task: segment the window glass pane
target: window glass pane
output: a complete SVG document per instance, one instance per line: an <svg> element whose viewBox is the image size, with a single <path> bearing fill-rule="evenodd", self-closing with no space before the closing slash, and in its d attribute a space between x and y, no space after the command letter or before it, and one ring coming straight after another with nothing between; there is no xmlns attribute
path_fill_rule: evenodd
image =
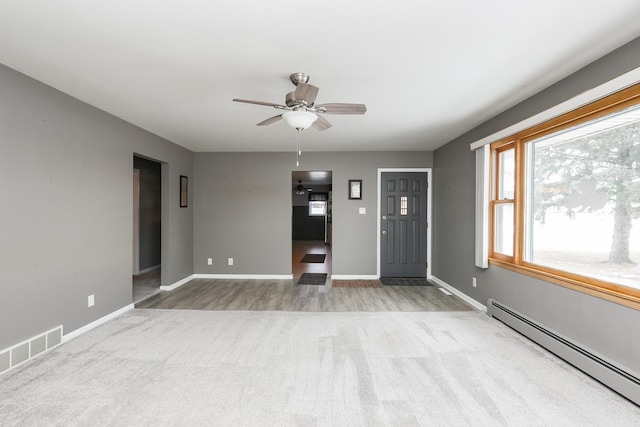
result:
<svg viewBox="0 0 640 427"><path fill-rule="evenodd" d="M400 215L404 216L408 215L408 197L406 196L401 196L401 202L400 211Z"/></svg>
<svg viewBox="0 0 640 427"><path fill-rule="evenodd" d="M325 201L309 201L309 216L322 216L326 214L326 210L327 202Z"/></svg>
<svg viewBox="0 0 640 427"><path fill-rule="evenodd" d="M527 152L527 172L525 261L581 275L640 289L640 161L640 108L636 107L530 142Z"/></svg>
<svg viewBox="0 0 640 427"><path fill-rule="evenodd" d="M498 154L500 167L498 181L498 199L502 200L507 199L514 199L515 181L515 149L510 149L501 152Z"/></svg>
<svg viewBox="0 0 640 427"><path fill-rule="evenodd" d="M509 204L499 204L495 206L495 219L494 242L494 251L509 256L513 256L514 221L514 209L513 204L507 203Z"/></svg>

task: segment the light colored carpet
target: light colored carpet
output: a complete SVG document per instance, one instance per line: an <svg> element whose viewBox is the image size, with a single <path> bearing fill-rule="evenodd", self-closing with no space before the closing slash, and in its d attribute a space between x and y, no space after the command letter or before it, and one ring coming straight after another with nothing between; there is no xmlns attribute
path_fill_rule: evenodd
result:
<svg viewBox="0 0 640 427"><path fill-rule="evenodd" d="M464 426L529 426L637 426L640 416L639 408L493 319L480 312L368 313L336 313L158 310L133 310L0 377L0 420L2 425L47 426L53 425L130 426L144 425L289 426Z"/></svg>

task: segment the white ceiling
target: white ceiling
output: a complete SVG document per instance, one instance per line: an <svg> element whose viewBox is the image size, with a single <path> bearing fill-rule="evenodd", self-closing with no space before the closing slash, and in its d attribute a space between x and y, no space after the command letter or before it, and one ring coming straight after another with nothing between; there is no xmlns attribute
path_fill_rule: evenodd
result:
<svg viewBox="0 0 640 427"><path fill-rule="evenodd" d="M309 83L320 87L317 103L340 102L365 103L369 109L364 116L324 115L334 126L326 131L307 130L302 134L305 151L432 150L640 35L640 0L462 0L454 1L432 0L327 0L312 2L273 0L121 0L99 1L73 0L0 0L0 62L77 98L194 151L294 151L296 133L282 121L260 128L254 124L280 113L273 108L232 102L232 97L283 103L285 94L294 88L287 77L298 70L312 75Z"/></svg>

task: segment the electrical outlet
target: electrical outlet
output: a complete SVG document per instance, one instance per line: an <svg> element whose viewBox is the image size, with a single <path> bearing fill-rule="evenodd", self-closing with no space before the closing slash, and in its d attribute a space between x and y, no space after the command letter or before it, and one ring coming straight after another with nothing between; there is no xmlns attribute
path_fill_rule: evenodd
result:
<svg viewBox="0 0 640 427"><path fill-rule="evenodd" d="M90 307L94 306L95 302L94 298L94 294L92 294L88 296L88 307Z"/></svg>
<svg viewBox="0 0 640 427"><path fill-rule="evenodd" d="M234 259L232 258L228 258L228 265L230 266L234 265Z"/></svg>
<svg viewBox="0 0 640 427"><path fill-rule="evenodd" d="M213 263L213 262L212 258L208 258L207 260L207 264L210 265L214 264Z"/></svg>
<svg viewBox="0 0 640 427"><path fill-rule="evenodd" d="M475 277L473 277L472 282L472 284L474 288L477 287L477 282Z"/></svg>

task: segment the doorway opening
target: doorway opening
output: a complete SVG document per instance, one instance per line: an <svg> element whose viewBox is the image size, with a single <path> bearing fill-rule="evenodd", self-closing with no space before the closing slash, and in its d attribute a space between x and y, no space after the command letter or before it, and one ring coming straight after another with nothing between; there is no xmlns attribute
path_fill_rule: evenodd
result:
<svg viewBox="0 0 640 427"><path fill-rule="evenodd" d="M161 163L134 155L133 162L133 253L132 276L132 290L133 302L137 303L159 292L161 280L161 210L162 193L161 188Z"/></svg>
<svg viewBox="0 0 640 427"><path fill-rule="evenodd" d="M323 273L330 277L332 261L331 255L332 233L332 171L293 171L291 182L292 204L292 270L294 278L298 278L304 273Z"/></svg>

